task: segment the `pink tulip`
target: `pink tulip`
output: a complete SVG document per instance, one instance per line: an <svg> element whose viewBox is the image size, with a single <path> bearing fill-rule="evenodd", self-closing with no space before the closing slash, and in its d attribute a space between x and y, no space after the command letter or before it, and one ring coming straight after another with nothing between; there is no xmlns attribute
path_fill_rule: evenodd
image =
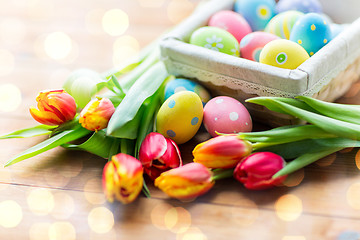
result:
<svg viewBox="0 0 360 240"><path fill-rule="evenodd" d="M252 146L250 142L240 139L235 135L222 135L224 136L219 136L199 144L195 147L193 151L194 161L200 163L209 168L231 168L235 167L240 160L244 157L250 154L252 150Z"/></svg>
<svg viewBox="0 0 360 240"><path fill-rule="evenodd" d="M244 184L247 189L260 190L270 188L276 185L281 184L285 180L287 176L281 176L276 178L272 178L272 176L284 167L286 163L282 157L276 154L269 152L258 152L248 156L241 161L236 167L234 171L234 177L240 182Z"/></svg>
<svg viewBox="0 0 360 240"><path fill-rule="evenodd" d="M142 164L144 168L144 172L153 180L159 176L163 172L173 168L176 168L182 165L182 161L179 149L175 142L169 138L165 138L161 133L152 132L146 136L141 145L139 152L139 159Z"/></svg>
<svg viewBox="0 0 360 240"><path fill-rule="evenodd" d="M98 131L103 129L106 128L111 117L115 110L115 108L113 104L110 100L106 98L101 98L103 99L95 99L89 102L81 112L80 114L79 123L85 128L91 131Z"/></svg>
<svg viewBox="0 0 360 240"><path fill-rule="evenodd" d="M117 200L125 204L133 202L137 197L142 189L143 183L143 169L141 163L135 158L126 154L120 153L112 157L111 161L106 164L103 171L102 183L104 192L109 202L114 202L112 201Z"/></svg>
<svg viewBox="0 0 360 240"><path fill-rule="evenodd" d="M156 178L154 183L156 187L157 187L171 197L179 199L192 199L199 196L204 194L212 188L214 184L212 177L213 176L211 171L203 165L198 163L190 163L180 167L163 172L158 178Z"/></svg>

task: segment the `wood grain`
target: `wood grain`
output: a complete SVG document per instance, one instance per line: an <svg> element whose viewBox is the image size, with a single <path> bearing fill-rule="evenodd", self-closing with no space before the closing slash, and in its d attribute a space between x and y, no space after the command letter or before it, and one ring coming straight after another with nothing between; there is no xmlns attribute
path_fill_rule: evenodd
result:
<svg viewBox="0 0 360 240"><path fill-rule="evenodd" d="M340 152L309 166L290 176L285 185L264 191L248 191L233 179L219 180L209 193L191 202L183 202L169 198L149 183L152 199L141 196L133 203L125 206L118 203L111 204L106 202L101 186L102 169L106 161L88 153L57 148L7 168L0 168L0 239L29 239L33 240L54 239L151 239L202 240L235 239L305 240L320 239L360 239L360 163L358 149ZM29 106L34 105L37 93L44 89L59 88L71 71L81 68L90 68L101 73L113 67L113 43L125 36L130 36L141 49L188 15L200 1L177 0L91 1L20 0L16 1L1 1L0 18L0 88L15 87L22 94L8 102L0 96L0 135L15 130L36 125L28 113ZM120 9L128 15L129 25L125 32L118 36L112 36L104 32L101 23L102 16L111 9ZM71 40L73 46L65 59L56 60L44 51L46 37L55 32L65 33ZM45 138L37 138L0 140L0 164L4 164L12 157ZM180 147L185 162L193 161L191 151L196 144L208 138L207 133L201 131L188 143ZM338 102L360 104L359 82ZM150 4L158 4L158 7L144 7ZM14 104L10 109L3 104Z"/></svg>

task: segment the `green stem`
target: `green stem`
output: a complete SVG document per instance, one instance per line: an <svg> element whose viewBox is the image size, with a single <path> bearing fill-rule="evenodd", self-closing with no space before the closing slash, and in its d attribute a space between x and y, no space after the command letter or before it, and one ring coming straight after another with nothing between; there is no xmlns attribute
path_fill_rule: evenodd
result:
<svg viewBox="0 0 360 240"><path fill-rule="evenodd" d="M147 198L151 198L151 195L149 190L145 181L143 181L143 186L142 191Z"/></svg>
<svg viewBox="0 0 360 240"><path fill-rule="evenodd" d="M234 169L217 170L215 170L217 169L213 170L214 176L213 174L212 180L218 180L226 178L229 178L233 176Z"/></svg>

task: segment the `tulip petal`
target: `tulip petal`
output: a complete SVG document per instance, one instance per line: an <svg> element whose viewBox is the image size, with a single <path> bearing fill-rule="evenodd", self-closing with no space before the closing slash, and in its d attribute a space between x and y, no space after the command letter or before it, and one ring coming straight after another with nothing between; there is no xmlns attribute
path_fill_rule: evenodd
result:
<svg viewBox="0 0 360 240"><path fill-rule="evenodd" d="M182 166L182 160L181 156L180 151L177 145L172 139L166 138L167 144L167 150L164 154L164 155L159 158L163 161L161 162L165 162L167 167L174 168L181 166Z"/></svg>
<svg viewBox="0 0 360 240"><path fill-rule="evenodd" d="M166 138L162 135L158 133L152 132L147 135L143 141L140 148L139 153L139 159L145 167L147 166L151 166L153 160L158 159L162 156L163 156L167 149L168 144Z"/></svg>
<svg viewBox="0 0 360 240"><path fill-rule="evenodd" d="M54 126L63 123L63 120L59 118L58 117L57 115L51 112L45 111L40 111L37 109L33 107L30 107L30 113L34 119L40 123L47 125Z"/></svg>

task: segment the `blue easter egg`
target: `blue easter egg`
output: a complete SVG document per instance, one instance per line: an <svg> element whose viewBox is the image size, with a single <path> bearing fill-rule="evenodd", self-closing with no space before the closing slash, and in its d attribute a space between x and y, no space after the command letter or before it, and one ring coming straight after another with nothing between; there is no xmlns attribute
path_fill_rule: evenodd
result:
<svg viewBox="0 0 360 240"><path fill-rule="evenodd" d="M263 30L272 17L275 15L275 6L276 4L274 0L236 0L235 4L234 5L234 11L235 11L241 14L247 21L251 27L252 31L259 31Z"/></svg>
<svg viewBox="0 0 360 240"><path fill-rule="evenodd" d="M326 20L321 14L313 13L309 13L299 18L293 27L290 34L290 40L295 42L302 46L306 50L310 56L314 55L317 51L327 44L332 39L332 35L330 25Z"/></svg>
<svg viewBox="0 0 360 240"><path fill-rule="evenodd" d="M165 99L166 101L169 97L178 92L185 91L190 91L194 92L199 96L203 103L204 105L210 99L210 95L209 93L204 87L197 83L188 79L182 78L177 78L167 83L165 89Z"/></svg>
<svg viewBox="0 0 360 240"><path fill-rule="evenodd" d="M315 12L316 13L322 13L322 7L321 3L317 0L280 0L276 5L276 9L278 13L283 12L291 10L294 10L299 11L305 13Z"/></svg>

